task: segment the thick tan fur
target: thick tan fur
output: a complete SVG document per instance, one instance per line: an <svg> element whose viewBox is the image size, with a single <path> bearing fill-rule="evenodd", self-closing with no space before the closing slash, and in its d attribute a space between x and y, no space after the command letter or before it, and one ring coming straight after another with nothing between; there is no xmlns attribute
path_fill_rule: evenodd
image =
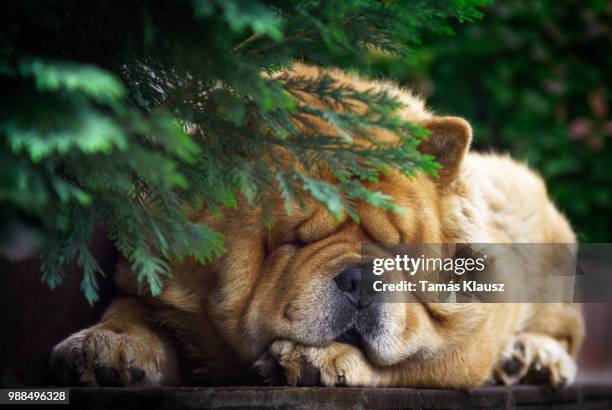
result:
<svg viewBox="0 0 612 410"><path fill-rule="evenodd" d="M567 304L386 304L381 310L382 330L362 349L335 341L333 302L327 297L335 275L345 266L359 260L361 243L575 243L575 236L566 220L549 200L542 180L527 167L503 155L468 153L471 136L470 124L460 118L435 116L413 94L390 83L366 81L339 71L329 70L324 72L360 90L386 89L406 104L400 115L431 130L431 136L420 149L436 156L443 167L438 178L422 175L409 178L390 171L370 188L392 195L398 204L408 210L407 214L392 213L364 204L358 204L359 225L346 217L336 220L321 206L311 201L306 208L287 215L279 197L272 229L265 228L261 210L241 203L237 209L227 209L219 219L204 211L193 212L193 219L205 223L224 234L227 253L205 267L192 260L172 263L172 278L165 280L163 293L157 298L137 295L136 276L124 262L120 264L115 281L130 296L115 302L98 325L75 334L54 348L52 366L62 377L72 373L83 384L113 384L243 383L275 378L280 364L283 381L292 384L299 383L308 367L320 370L320 383L327 385L472 388L492 378L509 384L522 379L533 367L548 371L547 382L556 386L573 380L576 371L574 360L583 336L583 322L579 307ZM297 64L285 76L317 77L322 74L318 68ZM554 255L541 263L539 270L555 263ZM307 104L320 104L313 96L303 96ZM329 124L318 122L323 131L333 133ZM390 140L395 136L380 132L379 139ZM519 261L512 268L530 269Z"/></svg>

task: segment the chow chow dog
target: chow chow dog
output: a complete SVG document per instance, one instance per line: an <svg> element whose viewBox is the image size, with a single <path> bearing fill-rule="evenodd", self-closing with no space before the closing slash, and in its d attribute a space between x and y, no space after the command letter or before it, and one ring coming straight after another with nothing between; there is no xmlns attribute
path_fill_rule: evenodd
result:
<svg viewBox="0 0 612 410"><path fill-rule="evenodd" d="M125 262L120 262L114 280L125 295L112 303L98 324L71 335L53 348L50 367L56 383L113 386L145 385L279 383L293 385L358 386L395 386L470 389L492 380L507 384L536 380L557 387L573 382L576 374L575 358L583 337L583 320L579 307L571 304L495 303L360 303L359 271L355 267L363 243L576 243L571 227L549 199L543 181L530 169L506 156L468 152L473 130L463 118L433 115L419 98L391 83L368 81L340 71L297 64L280 75L314 79L325 74L360 91L385 90L405 104L400 116L431 131L429 136L418 148L423 152L435 156L441 168L437 176L418 174L408 178L391 169L368 187L392 196L407 213L393 213L361 202L355 205L360 224L347 217L336 218L314 200L288 214L279 196L271 229L265 226L262 209L242 203L217 218L205 210L194 211L192 217L224 234L226 253L204 267L193 260L172 261L172 277L165 279L163 292L155 298L138 293L137 276ZM553 256L529 268L524 261L513 261L513 268L547 270L557 263ZM303 104L322 105L314 96L303 95ZM327 134L335 132L329 124L314 119ZM380 140L394 137L380 131ZM354 111L365 109L356 104Z"/></svg>

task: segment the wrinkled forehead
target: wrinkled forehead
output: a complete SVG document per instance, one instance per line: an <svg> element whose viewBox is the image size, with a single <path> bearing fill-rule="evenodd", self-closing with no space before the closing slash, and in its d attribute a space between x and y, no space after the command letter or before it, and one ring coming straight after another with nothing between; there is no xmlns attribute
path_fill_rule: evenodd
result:
<svg viewBox="0 0 612 410"><path fill-rule="evenodd" d="M396 212L387 210L364 202L355 203L353 208L355 219L346 214L339 217L331 214L324 205L312 201L305 207L289 213L282 211L272 229L271 234L275 243L298 241L305 244L316 242L332 235L349 235L344 239L351 240L390 244L405 242L434 242L438 240L433 234L438 231L439 217L436 212L437 195L430 185L416 178L411 179L394 177L392 181L385 181L369 187L372 191L380 192L393 197L400 210Z"/></svg>

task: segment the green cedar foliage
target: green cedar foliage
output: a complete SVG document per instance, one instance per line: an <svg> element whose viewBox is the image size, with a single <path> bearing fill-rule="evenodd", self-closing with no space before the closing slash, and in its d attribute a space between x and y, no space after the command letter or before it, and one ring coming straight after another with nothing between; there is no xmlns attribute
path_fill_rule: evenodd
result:
<svg viewBox="0 0 612 410"><path fill-rule="evenodd" d="M75 261L83 270L82 290L91 304L97 300L97 275L104 275L90 250L93 228L102 224L122 255L130 261L142 286L156 296L162 290L162 277L169 274L168 260L192 256L203 264L223 252L223 236L204 225L189 221L184 206L205 207L214 212L236 206L239 195L255 206L268 203L267 198L280 191L290 212L303 191L328 207L332 213L352 212L354 201L361 200L396 211L391 198L366 189L361 182L375 180L380 172L394 166L409 175L417 170L435 173L436 163L416 149L425 132L397 117L398 101L383 92L359 92L326 78L315 81L281 78L273 80L268 77L297 59L325 66L356 67L364 65L372 48L405 59L419 42L419 32L448 32L447 22L451 17L466 22L480 15L476 8L483 0L366 1L323 1L203 0L160 2L129 0L118 2L66 0L43 0L34 2L3 2L0 6L0 81L4 96L0 113L0 203L0 224L4 240L15 222L37 228L44 239L41 251L44 281L53 288L61 283L68 266ZM306 171L325 161L340 183L335 186L298 171L273 168L275 147L285 147L301 161ZM331 105L322 110L297 104L303 90L340 105L359 99L371 108L362 116L339 111ZM353 136L367 137L371 127L385 128L402 136L402 143L362 149L353 143ZM318 133L310 136L296 130L295 121L306 114L324 118L342 135L341 139Z"/></svg>

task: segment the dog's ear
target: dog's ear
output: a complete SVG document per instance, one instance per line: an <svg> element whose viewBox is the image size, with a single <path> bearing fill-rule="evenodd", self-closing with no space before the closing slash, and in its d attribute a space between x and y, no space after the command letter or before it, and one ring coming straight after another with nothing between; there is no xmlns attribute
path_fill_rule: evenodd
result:
<svg viewBox="0 0 612 410"><path fill-rule="evenodd" d="M425 154L433 155L442 168L438 171L440 183L445 184L450 182L456 178L462 161L468 151L472 136L472 132L471 127L467 121L458 117L447 116L443 117L435 117L421 124L430 131L429 135L419 146L419 151Z"/></svg>

